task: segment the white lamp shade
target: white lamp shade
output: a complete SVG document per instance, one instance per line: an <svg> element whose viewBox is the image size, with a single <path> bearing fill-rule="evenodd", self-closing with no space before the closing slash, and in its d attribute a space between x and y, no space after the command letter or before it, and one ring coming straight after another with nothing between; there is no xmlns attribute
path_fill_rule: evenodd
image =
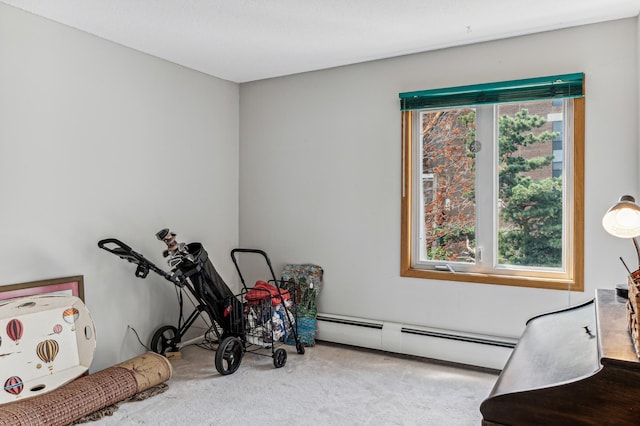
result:
<svg viewBox="0 0 640 426"><path fill-rule="evenodd" d="M607 211L602 220L603 226L607 232L617 237L624 238L633 238L640 235L640 207L634 202L635 200L632 196L626 195L621 197L619 202L613 206Z"/></svg>

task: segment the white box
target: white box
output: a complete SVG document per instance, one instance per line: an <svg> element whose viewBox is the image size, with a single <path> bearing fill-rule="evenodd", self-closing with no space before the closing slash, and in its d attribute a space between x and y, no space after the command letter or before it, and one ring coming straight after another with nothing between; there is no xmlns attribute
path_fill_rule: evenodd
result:
<svg viewBox="0 0 640 426"><path fill-rule="evenodd" d="M78 297L65 295L38 295L0 301L0 387L0 404L32 397L51 391L77 378L87 371L92 361L96 343L96 335L93 321L85 305Z"/></svg>

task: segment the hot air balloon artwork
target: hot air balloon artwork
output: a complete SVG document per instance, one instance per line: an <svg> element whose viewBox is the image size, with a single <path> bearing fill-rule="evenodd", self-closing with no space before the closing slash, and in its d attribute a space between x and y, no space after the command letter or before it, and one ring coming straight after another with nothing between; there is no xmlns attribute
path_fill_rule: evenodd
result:
<svg viewBox="0 0 640 426"><path fill-rule="evenodd" d="M68 308L64 310L62 315L65 322L66 322L72 325L72 331L75 331L75 327L74 324L78 318L79 316L79 312L77 308Z"/></svg>
<svg viewBox="0 0 640 426"><path fill-rule="evenodd" d="M23 383L21 378L17 376L12 376L5 381L4 386L4 390L8 393L15 395L19 395L23 389Z"/></svg>
<svg viewBox="0 0 640 426"><path fill-rule="evenodd" d="M57 355L59 350L59 346L57 341L50 339L48 339L41 342L37 345L36 352L37 356L44 362L48 364L48 369L52 375L53 365L51 364Z"/></svg>
<svg viewBox="0 0 640 426"><path fill-rule="evenodd" d="M14 341L17 346L23 334L24 329L23 325L21 321L17 319L13 319L8 322L6 327L6 331L9 338Z"/></svg>
<svg viewBox="0 0 640 426"><path fill-rule="evenodd" d="M61 324L55 324L53 328L53 333L58 334L60 334L62 332L63 328Z"/></svg>

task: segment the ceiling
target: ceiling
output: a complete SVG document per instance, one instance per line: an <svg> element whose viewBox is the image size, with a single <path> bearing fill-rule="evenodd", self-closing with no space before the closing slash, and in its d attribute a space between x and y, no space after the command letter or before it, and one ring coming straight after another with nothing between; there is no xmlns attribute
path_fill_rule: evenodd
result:
<svg viewBox="0 0 640 426"><path fill-rule="evenodd" d="M0 0L8 4L114 42L220 78L239 83L449 47L635 16L640 13L640 0L212 0Z"/></svg>

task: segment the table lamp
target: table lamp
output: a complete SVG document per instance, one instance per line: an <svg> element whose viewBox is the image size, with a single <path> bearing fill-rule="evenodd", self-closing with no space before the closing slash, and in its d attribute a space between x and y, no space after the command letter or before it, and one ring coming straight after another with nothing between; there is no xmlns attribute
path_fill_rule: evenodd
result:
<svg viewBox="0 0 640 426"><path fill-rule="evenodd" d="M631 238L634 244L638 258L638 268L640 268L640 249L636 237L640 235L640 206L637 205L633 196L627 195L623 195L615 205L608 209L602 220L602 224L605 230L612 235L621 238Z"/></svg>

